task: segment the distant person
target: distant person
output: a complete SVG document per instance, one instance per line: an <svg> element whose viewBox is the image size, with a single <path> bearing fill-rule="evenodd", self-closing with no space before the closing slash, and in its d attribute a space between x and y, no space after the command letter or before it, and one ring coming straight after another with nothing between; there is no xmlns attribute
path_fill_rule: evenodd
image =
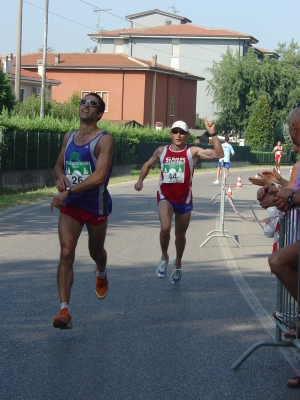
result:
<svg viewBox="0 0 300 400"><path fill-rule="evenodd" d="M79 110L80 125L78 130L66 134L63 141L62 149L55 166L54 171L57 182L57 188L61 192L52 199L50 208L56 207L60 209L58 228L61 249L57 275L58 290L61 305L61 309L53 321L53 327L63 329L72 328L72 319L70 313L70 298L73 281L73 264L75 257L75 249L84 224L87 228L89 239L88 245L90 255L95 263L96 284L95 291L98 299L104 299L108 290L108 284L106 268L107 255L104 245L108 223L108 217L112 209L112 202L107 188L110 175L114 143L112 137L98 128L97 123L102 117L105 110L105 103L97 93L89 93L80 101Z"/></svg>
<svg viewBox="0 0 300 400"><path fill-rule="evenodd" d="M138 181L133 188L140 192L143 188L143 181L147 176L151 168L155 163L160 162L161 168L161 172L157 194L158 208L158 213L161 225L159 239L160 237L161 256L156 271L156 275L160 278L164 278L169 260L168 247L169 247L171 227L173 214L175 214L175 237L176 257L172 264L171 283L177 285L181 279L181 262L186 243L186 232L190 223L191 213L193 208L192 187L192 183L194 168L199 158L207 160L212 159L219 158L224 155L222 147L215 130L214 123L205 119L205 124L208 132L212 139L214 149L204 149L195 146L187 147L186 142L190 135L188 125L182 121L175 122L171 127L170 136L173 144L157 148L153 155L143 166L140 172Z"/></svg>
<svg viewBox="0 0 300 400"><path fill-rule="evenodd" d="M225 173L226 181L228 180L230 164L230 157L234 155L235 153L233 149L232 145L229 144L229 136L225 136L225 141L222 145L222 146L224 153L224 157L219 159L219 160L216 173L216 180L212 183L215 184L219 184L219 179L220 173L222 166L225 170Z"/></svg>
<svg viewBox="0 0 300 400"><path fill-rule="evenodd" d="M273 152L275 152L275 167L278 173L280 173L280 166L283 150L284 152L284 149L280 141L278 141L277 145L273 148Z"/></svg>

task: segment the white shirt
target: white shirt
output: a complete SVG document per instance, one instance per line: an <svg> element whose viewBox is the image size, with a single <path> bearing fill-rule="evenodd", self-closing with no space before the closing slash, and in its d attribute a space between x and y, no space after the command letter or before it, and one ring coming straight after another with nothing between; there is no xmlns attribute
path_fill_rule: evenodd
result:
<svg viewBox="0 0 300 400"><path fill-rule="evenodd" d="M225 163L230 163L230 155L236 154L235 153L233 149L232 145L230 145L230 144L226 142L222 144L222 146L224 153L224 157L220 159L219 158L219 162L225 161L223 162Z"/></svg>

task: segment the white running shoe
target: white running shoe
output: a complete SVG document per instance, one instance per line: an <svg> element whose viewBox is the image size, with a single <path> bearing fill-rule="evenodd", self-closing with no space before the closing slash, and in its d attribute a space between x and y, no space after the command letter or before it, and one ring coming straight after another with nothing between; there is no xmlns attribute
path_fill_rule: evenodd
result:
<svg viewBox="0 0 300 400"><path fill-rule="evenodd" d="M156 269L156 275L160 278L164 278L166 275L166 270L169 260L170 259L162 259L162 257L159 261L158 265Z"/></svg>
<svg viewBox="0 0 300 400"><path fill-rule="evenodd" d="M215 184L219 184L219 180L216 180L212 183Z"/></svg>
<svg viewBox="0 0 300 400"><path fill-rule="evenodd" d="M173 268L174 268L171 274L170 280L173 285L177 285L180 282L181 278L181 268L177 268L175 265L175 259L173 263Z"/></svg>

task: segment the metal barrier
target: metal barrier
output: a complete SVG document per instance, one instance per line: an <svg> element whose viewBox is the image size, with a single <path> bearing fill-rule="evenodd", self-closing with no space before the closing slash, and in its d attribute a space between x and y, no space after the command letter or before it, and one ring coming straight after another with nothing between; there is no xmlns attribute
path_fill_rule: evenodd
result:
<svg viewBox="0 0 300 400"><path fill-rule="evenodd" d="M232 364L231 369L236 369L258 348L263 346L292 347L300 348L300 341L297 339L282 340L282 333L295 325L296 334L296 338L298 338L299 332L298 320L299 318L299 292L300 284L299 280L300 275L298 272L298 292L297 301L293 298L281 282L277 278L277 290L276 309L277 315L281 317L281 321L277 320L276 323L275 340L265 340L257 342L249 348ZM296 210L290 210L286 216L283 215L279 217L280 224L279 239L279 248L283 247L296 242L299 238L300 220L300 211ZM298 271L300 271L300 254L299 252L298 265Z"/></svg>
<svg viewBox="0 0 300 400"><path fill-rule="evenodd" d="M225 196L227 195L226 176L226 172L222 165L221 172L221 180L220 205L220 229L211 231L207 234L208 238L198 247L203 247L211 238L216 237L228 237L232 239L240 249L242 247L237 241L232 233L227 230L224 229L225 206ZM212 201L220 195L218 194L212 198ZM217 204L217 201L214 203L213 204Z"/></svg>

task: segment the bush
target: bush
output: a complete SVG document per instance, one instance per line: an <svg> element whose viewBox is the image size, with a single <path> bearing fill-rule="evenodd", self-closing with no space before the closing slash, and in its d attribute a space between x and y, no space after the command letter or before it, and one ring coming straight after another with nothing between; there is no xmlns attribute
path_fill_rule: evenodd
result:
<svg viewBox="0 0 300 400"><path fill-rule="evenodd" d="M268 102L266 96L261 96L257 102L255 106L254 110L250 117L248 125L245 132L245 140L247 145L254 146L263 146L275 143L274 142L274 132L271 114L271 110Z"/></svg>

